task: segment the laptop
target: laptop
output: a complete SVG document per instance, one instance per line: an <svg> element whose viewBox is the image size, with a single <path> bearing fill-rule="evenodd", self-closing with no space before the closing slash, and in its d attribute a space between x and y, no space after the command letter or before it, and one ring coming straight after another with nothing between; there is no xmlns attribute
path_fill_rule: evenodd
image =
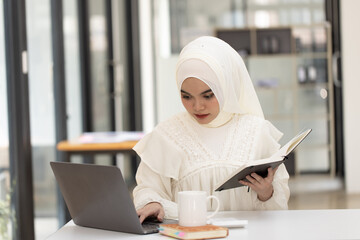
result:
<svg viewBox="0 0 360 240"><path fill-rule="evenodd" d="M75 224L80 226L128 233L143 234L154 233L158 232L159 222L153 221L145 221L141 225L127 186L118 167L114 166L106 166L91 164L84 164L61 162L49 162L53 171L71 216ZM168 220L168 222L174 223L174 220Z"/></svg>

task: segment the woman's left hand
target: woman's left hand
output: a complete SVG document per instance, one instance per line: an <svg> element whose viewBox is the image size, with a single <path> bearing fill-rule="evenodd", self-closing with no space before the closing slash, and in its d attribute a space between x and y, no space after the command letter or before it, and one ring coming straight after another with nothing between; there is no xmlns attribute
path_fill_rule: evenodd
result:
<svg viewBox="0 0 360 240"><path fill-rule="evenodd" d="M274 177L277 168L273 169L270 166L268 169L268 173L267 177L264 178L255 173L249 174L251 175L246 176L246 178L249 182L241 180L239 182L244 185L249 187L257 193L258 197L258 199L262 201L266 201L272 197L273 191L273 186L272 184Z"/></svg>

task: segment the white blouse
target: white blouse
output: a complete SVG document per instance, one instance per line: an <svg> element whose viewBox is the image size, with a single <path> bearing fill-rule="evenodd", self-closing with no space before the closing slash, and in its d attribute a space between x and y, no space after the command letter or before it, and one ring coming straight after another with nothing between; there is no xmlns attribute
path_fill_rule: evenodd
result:
<svg viewBox="0 0 360 240"><path fill-rule="evenodd" d="M272 197L264 203L258 199L256 192L243 187L216 192L214 190L216 185L227 177L243 164L255 159L260 159L268 157L278 150L280 146L278 142L282 135L270 122L256 116L236 114L227 124L218 128L207 128L200 125L185 111L161 123L150 133L145 136L134 148L141 160L136 176L137 185L133 191L135 207L138 209L150 202L160 202L165 209L165 218L177 218L177 192L188 190L200 190L205 191L210 195L216 195L220 201L220 210L259 210L286 209L290 193L288 185L289 176L284 165L280 165L275 175L273 183L274 192ZM217 207L209 201L208 210L213 210Z"/></svg>

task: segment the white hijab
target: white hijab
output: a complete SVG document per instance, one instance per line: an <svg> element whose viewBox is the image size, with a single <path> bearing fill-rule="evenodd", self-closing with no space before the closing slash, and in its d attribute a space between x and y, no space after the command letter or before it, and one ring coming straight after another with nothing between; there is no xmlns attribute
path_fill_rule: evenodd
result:
<svg viewBox="0 0 360 240"><path fill-rule="evenodd" d="M211 127L218 127L228 122L234 113L239 114L249 114L264 118L263 112L246 67L240 55L227 43L217 38L208 36L204 36L196 39L185 46L180 54L176 69L176 80L180 92L183 81L190 77L194 77L200 79L209 86L218 100L220 109L218 116L206 126Z"/></svg>

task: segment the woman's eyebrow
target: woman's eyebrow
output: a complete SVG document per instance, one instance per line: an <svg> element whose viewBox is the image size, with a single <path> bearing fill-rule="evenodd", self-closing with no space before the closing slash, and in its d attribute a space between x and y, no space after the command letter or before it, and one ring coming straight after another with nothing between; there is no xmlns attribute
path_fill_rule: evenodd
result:
<svg viewBox="0 0 360 240"><path fill-rule="evenodd" d="M205 94L209 92L213 92L211 91L213 90L209 89L205 91L200 94Z"/></svg>
<svg viewBox="0 0 360 240"><path fill-rule="evenodd" d="M191 94L181 89L181 92L186 94L191 95Z"/></svg>
<svg viewBox="0 0 360 240"><path fill-rule="evenodd" d="M206 90L201 93L200 94L200 95L205 94L213 91L211 89L207 89L209 90ZM190 93L186 92L186 91L181 89L181 92L186 94L191 95Z"/></svg>

